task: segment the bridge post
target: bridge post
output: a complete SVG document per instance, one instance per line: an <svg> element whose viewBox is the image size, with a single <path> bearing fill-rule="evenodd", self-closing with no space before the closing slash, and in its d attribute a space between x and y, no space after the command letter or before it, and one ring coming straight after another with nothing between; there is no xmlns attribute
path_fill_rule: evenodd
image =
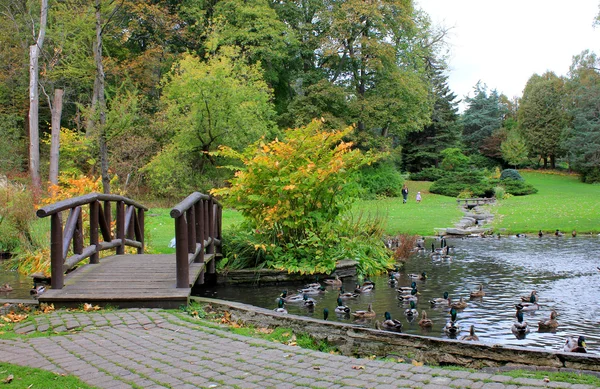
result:
<svg viewBox="0 0 600 389"><path fill-rule="evenodd" d="M144 223L144 219L145 213L143 209L139 209L137 213L137 219L140 230L140 236L136 238L139 239L140 243L141 243L141 247L137 249L137 253L139 254L143 254L144 252L144 244L145 244L144 240L145 230Z"/></svg>
<svg viewBox="0 0 600 389"><path fill-rule="evenodd" d="M52 289L62 289L64 285L64 276L63 261L64 261L62 252L63 250L62 223L60 213L51 214L51 283Z"/></svg>
<svg viewBox="0 0 600 389"><path fill-rule="evenodd" d="M116 216L116 239L121 239L121 245L116 248L116 255L120 255L124 254L125 242L125 203L122 201L117 201Z"/></svg>
<svg viewBox="0 0 600 389"><path fill-rule="evenodd" d="M189 288L189 270L188 253L187 230L187 223L185 219L185 213L184 213L176 218L175 226L176 248L176 268L177 288Z"/></svg>
<svg viewBox="0 0 600 389"><path fill-rule="evenodd" d="M209 237L211 238L211 242L209 246L207 251L211 254L215 254L215 241L216 237L215 220L216 220L215 216L217 206L214 201L212 196L208 202L209 206L208 218L209 222ZM216 271L215 262L215 257L209 262L208 267L208 273L213 275Z"/></svg>
<svg viewBox="0 0 600 389"><path fill-rule="evenodd" d="M99 250L100 252L99 243L99 235L98 231L99 221L99 203L97 200L90 202L90 246L95 246L96 250L90 257L90 263L95 264L99 263Z"/></svg>

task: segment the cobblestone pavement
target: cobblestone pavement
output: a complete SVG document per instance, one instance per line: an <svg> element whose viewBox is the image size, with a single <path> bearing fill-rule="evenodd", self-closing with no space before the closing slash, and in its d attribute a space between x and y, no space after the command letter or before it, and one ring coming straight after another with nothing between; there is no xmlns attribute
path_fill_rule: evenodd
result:
<svg viewBox="0 0 600 389"><path fill-rule="evenodd" d="M319 352L238 335L224 329L209 327L184 320L174 313L160 310L131 309L90 313L59 311L36 317L35 324L21 324L14 329L17 333L30 334L36 332L69 332L69 334L39 337L26 336L18 340L0 340L0 361L40 368L59 373L72 374L89 384L101 388L293 388L424 388L477 388L492 389L527 388L592 388L587 385L576 385L532 379L516 378L490 373L454 370L377 360L359 359Z"/></svg>

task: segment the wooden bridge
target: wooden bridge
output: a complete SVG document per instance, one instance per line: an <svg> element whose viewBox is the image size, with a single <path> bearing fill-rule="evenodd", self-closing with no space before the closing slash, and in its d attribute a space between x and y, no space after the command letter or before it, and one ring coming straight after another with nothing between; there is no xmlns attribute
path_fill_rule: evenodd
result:
<svg viewBox="0 0 600 389"><path fill-rule="evenodd" d="M124 196L94 193L62 201L37 210L37 217L51 217L51 288L39 296L39 301L60 306L78 306L85 303L123 307L150 307L175 308L186 304L193 285L204 283L204 273L215 274L215 258L220 256L221 238L222 207L213 197L195 192L173 208L170 213L175 223L176 254L144 255L144 215L148 208ZM89 245L84 247L84 233L89 218ZM100 258L100 251L114 249L116 254ZM136 254L125 254L126 246L134 248ZM112 220L112 208L115 204L115 221ZM84 227L84 206L88 211ZM68 215L64 224L62 214L67 211Z"/></svg>
<svg viewBox="0 0 600 389"><path fill-rule="evenodd" d="M495 198L466 198L462 199L457 199L457 202L459 206L461 205L469 209L471 209L479 205L481 205L490 204L495 202Z"/></svg>

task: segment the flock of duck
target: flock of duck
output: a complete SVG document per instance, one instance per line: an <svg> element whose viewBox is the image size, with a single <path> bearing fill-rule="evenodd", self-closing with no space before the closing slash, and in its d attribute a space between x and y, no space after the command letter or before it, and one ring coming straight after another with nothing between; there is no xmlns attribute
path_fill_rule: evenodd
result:
<svg viewBox="0 0 600 389"><path fill-rule="evenodd" d="M377 314L369 303L366 310L358 310L352 311L344 302L350 299L357 299L360 295L370 293L375 290L375 284L368 280L356 285L355 289L351 292L345 290L341 279L336 278L323 280L325 286L318 282L307 285L296 294L290 296L286 289L278 298L278 307L274 310L281 313L288 313L284 304L299 304L313 311L317 303L311 296L322 294L326 292L326 286L331 288L338 293L337 305L333 310L336 314L347 318L351 317L356 321L363 324L377 318ZM420 295L417 284L427 279L427 273L405 275L411 282L410 286L397 287L402 277L397 267L389 273L388 286L395 288L398 293L397 299L402 304L408 305L404 312L408 321L412 322L419 318L419 313L416 307ZM457 321L458 311L465 309L469 305L462 296L458 301L450 299L448 292L444 292L442 297L432 299L428 301L432 308L448 309L449 319L443 329L444 333L450 338L456 338L461 331ZM518 339L522 339L531 331L530 326L524 319L524 312L530 312L539 310L537 291L533 290L529 296L521 296L519 302L515 306L515 320L510 330ZM375 321L375 327L381 330L397 332L401 332L403 326L402 322L393 318L389 312L385 312L382 321ZM570 352L586 353L586 345L584 336L568 337L563 347L563 351ZM556 311L552 310L549 318L538 321L537 326L539 332L555 331L559 325ZM432 243L430 256L451 259L449 255L453 248L447 245L444 238L440 248L436 249ZM426 310L422 310L418 324L422 329L430 329L433 325L433 321L428 318ZM470 325L469 334L457 339L464 341L479 341L479 337L475 333L475 325ZM471 291L469 295L470 299L481 299L486 295L482 283L477 290ZM326 321L329 316L329 308L323 308L323 317ZM417 242L417 250L423 251L422 242Z"/></svg>

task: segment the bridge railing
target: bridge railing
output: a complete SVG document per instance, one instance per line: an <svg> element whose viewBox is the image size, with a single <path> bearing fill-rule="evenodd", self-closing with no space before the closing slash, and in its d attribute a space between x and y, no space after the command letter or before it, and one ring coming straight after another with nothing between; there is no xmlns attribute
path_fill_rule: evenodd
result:
<svg viewBox="0 0 600 389"><path fill-rule="evenodd" d="M204 254L215 254L220 252L222 227L222 205L211 196L197 192L195 192L171 209L170 216L175 219L177 283L177 288L189 288L189 268L191 262L202 263L205 259ZM208 264L208 272L212 274L216 271L214 258ZM200 278L205 274L201 273Z"/></svg>
<svg viewBox="0 0 600 389"><path fill-rule="evenodd" d="M92 193L51 204L37 210L36 215L41 218L51 216L51 285L53 289L62 289L64 285L64 274L86 258L90 258L90 264L99 263L99 251L116 248L116 255L124 254L125 246L135 247L140 255L144 250L144 212L149 209L132 200L122 196L109 194ZM89 206L89 245L84 247L82 206ZM111 202L116 203L116 237L112 236L111 227L112 217ZM63 229L62 212L70 210ZM72 242L73 255L67 257ZM99 241L101 233L103 241Z"/></svg>

